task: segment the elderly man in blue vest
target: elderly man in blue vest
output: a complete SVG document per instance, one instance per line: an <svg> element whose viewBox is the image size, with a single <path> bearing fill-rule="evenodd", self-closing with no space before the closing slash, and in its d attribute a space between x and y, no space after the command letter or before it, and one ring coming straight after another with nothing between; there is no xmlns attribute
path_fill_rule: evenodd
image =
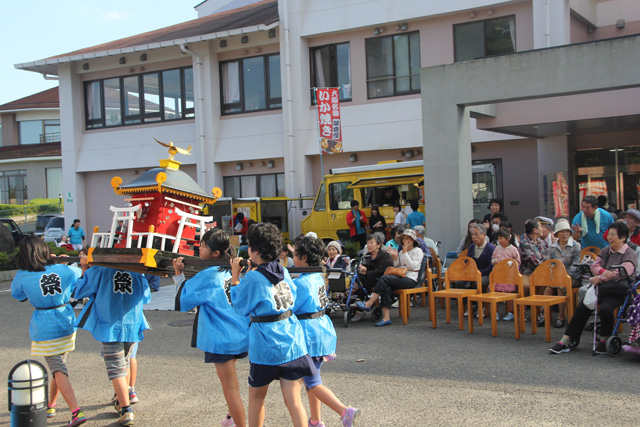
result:
<svg viewBox="0 0 640 427"><path fill-rule="evenodd" d="M603 238L604 233L608 230L609 226L614 222L612 217L606 210L597 207L598 205L596 197L592 196L586 196L581 203L581 211L574 218L572 222L573 239L580 242L583 248L590 246L596 246L601 249L608 246L608 242Z"/></svg>

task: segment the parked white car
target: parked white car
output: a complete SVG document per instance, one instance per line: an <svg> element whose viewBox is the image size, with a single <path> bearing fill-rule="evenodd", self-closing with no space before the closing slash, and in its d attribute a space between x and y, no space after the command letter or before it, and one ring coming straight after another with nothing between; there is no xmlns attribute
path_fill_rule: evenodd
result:
<svg viewBox="0 0 640 427"><path fill-rule="evenodd" d="M65 230L64 217L52 217L48 223L44 233L44 242L52 242L56 243L60 241L63 235L66 235Z"/></svg>

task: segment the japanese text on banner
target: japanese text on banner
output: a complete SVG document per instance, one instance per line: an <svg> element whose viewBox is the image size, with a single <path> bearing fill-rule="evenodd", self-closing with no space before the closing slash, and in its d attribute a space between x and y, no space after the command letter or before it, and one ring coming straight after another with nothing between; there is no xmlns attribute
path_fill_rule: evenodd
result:
<svg viewBox="0 0 640 427"><path fill-rule="evenodd" d="M318 118L318 122L321 148L323 152L329 154L343 152L342 143L339 92L339 88L327 88L325 89L316 89L316 94Z"/></svg>

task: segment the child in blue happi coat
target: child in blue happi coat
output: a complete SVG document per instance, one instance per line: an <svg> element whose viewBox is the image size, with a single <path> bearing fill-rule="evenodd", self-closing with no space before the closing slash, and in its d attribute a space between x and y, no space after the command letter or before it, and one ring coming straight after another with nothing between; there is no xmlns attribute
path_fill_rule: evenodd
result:
<svg viewBox="0 0 640 427"><path fill-rule="evenodd" d="M20 242L17 261L19 269L11 285L11 296L22 302L28 300L35 308L30 321L31 356L44 356L52 377L47 412L47 418L55 417L58 393L62 394L72 413L72 418L66 426L78 426L87 421L85 415L78 405L68 375L66 360L67 354L75 349L76 330L75 325L76 320L73 308L69 303L70 298L76 284L76 275L68 266L54 263L48 247L40 237L28 236Z"/></svg>
<svg viewBox="0 0 640 427"><path fill-rule="evenodd" d="M311 416L309 420L309 426L325 426L321 419L321 403L324 403L340 415L344 426L356 426L360 416L360 410L350 407L346 407L334 394L330 389L323 385L320 375L320 370L325 358L331 359L335 357L337 338L333 324L325 312L328 302L326 285L322 273L305 273L293 281L296 287L296 297L294 311L303 329L309 354L312 358L317 369L317 374L313 376L307 376L303 378L307 391ZM296 240L293 260L296 267L320 266L325 249L323 242L317 238L307 236Z"/></svg>
<svg viewBox="0 0 640 427"><path fill-rule="evenodd" d="M274 380L280 380L283 397L295 427L302 427L306 425L306 412L300 398L300 378L307 376L314 376L317 371L308 353L302 328L296 317L292 312L295 302L296 288L287 270L278 263L278 256L282 247L282 239L279 231L275 225L267 223L258 223L251 226L247 232L249 260L249 270L240 281L241 258L233 258L232 263L232 279L231 300L235 310L241 315L252 317L249 329L249 357L250 363L249 388L249 426L263 426L264 418L264 402L269 385Z"/></svg>
<svg viewBox="0 0 640 427"><path fill-rule="evenodd" d="M231 274L228 267L222 268L216 266L205 269L189 280L185 282L183 257L172 260L175 273L174 280L176 287L176 311L188 311L199 306L195 321L192 345L205 352L205 363L214 363L228 407L228 413L222 422L222 426L230 426L245 427L245 412L240 393L236 370L236 360L247 356L249 347L248 331L249 327L249 318L236 313L231 304L230 295ZM200 259L228 261L235 254L227 233L220 229L211 229L205 233L200 244Z"/></svg>
<svg viewBox="0 0 640 427"><path fill-rule="evenodd" d="M108 376L112 382L117 399L114 405L119 416L118 423L123 426L130 426L134 424L134 415L131 408L127 375L132 349L135 343L143 340L143 330L149 329L149 325L143 313L143 304L150 302L150 292L147 280L139 273L96 266L89 268L86 256L80 262L84 275L78 280L75 295L77 299L90 298L77 319L77 327L91 332L95 339L102 343L102 351Z"/></svg>

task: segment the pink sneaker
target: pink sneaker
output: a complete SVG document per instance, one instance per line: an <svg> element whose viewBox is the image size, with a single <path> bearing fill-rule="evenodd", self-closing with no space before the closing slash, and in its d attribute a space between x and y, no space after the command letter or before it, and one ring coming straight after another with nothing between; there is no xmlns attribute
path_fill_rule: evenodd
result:
<svg viewBox="0 0 640 427"><path fill-rule="evenodd" d="M344 427L350 427L357 426L361 412L360 410L352 407L347 407L345 411L345 415L341 419Z"/></svg>
<svg viewBox="0 0 640 427"><path fill-rule="evenodd" d="M228 414L227 414L225 418L223 418L221 425L224 427L234 427L236 426L234 421L232 417Z"/></svg>
<svg viewBox="0 0 640 427"><path fill-rule="evenodd" d="M312 424L310 418L308 422L308 427L326 427L323 421L319 421L319 423L314 425Z"/></svg>

